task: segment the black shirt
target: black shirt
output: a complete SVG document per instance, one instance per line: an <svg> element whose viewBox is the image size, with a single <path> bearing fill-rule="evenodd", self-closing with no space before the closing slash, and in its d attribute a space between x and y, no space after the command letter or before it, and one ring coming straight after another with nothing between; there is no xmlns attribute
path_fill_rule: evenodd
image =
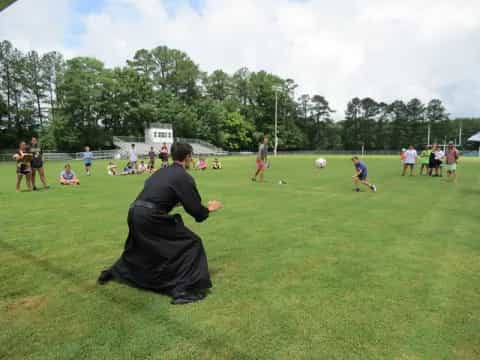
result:
<svg viewBox="0 0 480 360"><path fill-rule="evenodd" d="M194 217L197 222L203 222L209 215L209 211L201 202L201 198L199 194L193 177L179 164L174 164L169 167L156 172L145 182L144 188L137 198L137 200L147 201L155 204L163 212L168 213L179 203L183 206L187 213Z"/></svg>

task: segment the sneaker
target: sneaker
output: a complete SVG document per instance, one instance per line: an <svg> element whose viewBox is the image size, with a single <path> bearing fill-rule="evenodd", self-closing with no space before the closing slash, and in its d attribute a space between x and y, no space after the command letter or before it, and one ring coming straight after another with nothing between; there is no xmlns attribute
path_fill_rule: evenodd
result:
<svg viewBox="0 0 480 360"><path fill-rule="evenodd" d="M356 192L360 192L360 189L358 188L355 189Z"/></svg>
<svg viewBox="0 0 480 360"><path fill-rule="evenodd" d="M378 191L377 190L376 185L372 184L371 186L371 190L374 192Z"/></svg>

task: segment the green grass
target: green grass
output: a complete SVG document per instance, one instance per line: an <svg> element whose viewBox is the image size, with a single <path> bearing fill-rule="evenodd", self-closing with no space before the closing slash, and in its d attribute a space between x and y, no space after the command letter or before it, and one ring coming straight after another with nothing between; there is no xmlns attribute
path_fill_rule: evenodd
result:
<svg viewBox="0 0 480 360"><path fill-rule="evenodd" d="M411 359L480 359L480 249L479 230L480 162L473 159L461 159L458 184L448 183L445 178L400 177L398 157L367 157L370 177L378 185L379 193L353 193L351 179L353 168L347 157L330 156L327 170L315 170L312 155L274 158L264 184L248 181L254 166L254 158L226 158L222 172L194 173L204 200L215 198L224 201L224 209L201 225L184 216L186 223L202 237L208 254L214 289L206 300L198 304L178 307L169 305L169 298L114 283L98 288L96 281L99 271L112 264L121 253L127 232L126 219L128 205L141 189L145 176L108 178L103 162L95 162L93 177L81 176L82 184L79 188L60 187L54 183L50 191L14 193L14 164L0 164L0 355L6 359ZM46 170L52 183L61 168L61 163L49 162ZM81 163L75 161L74 169L82 176ZM277 185L279 179L287 181L287 185Z"/></svg>

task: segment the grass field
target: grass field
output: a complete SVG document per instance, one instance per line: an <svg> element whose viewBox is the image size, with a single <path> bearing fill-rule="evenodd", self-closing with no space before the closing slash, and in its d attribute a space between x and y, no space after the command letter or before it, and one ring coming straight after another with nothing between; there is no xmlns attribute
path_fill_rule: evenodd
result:
<svg viewBox="0 0 480 360"><path fill-rule="evenodd" d="M225 158L222 172L193 172L204 200L215 198L224 201L224 209L201 225L184 216L186 223L202 237L208 254L214 289L204 302L185 306L171 306L167 297L112 283L100 288L95 284L99 271L113 263L121 253L126 235L127 207L141 189L145 176L107 177L104 162L95 162L93 177L80 176L83 184L78 188L59 187L53 181L61 169L62 163L49 162L46 167L53 189L34 193L14 193L14 164L0 164L0 359L450 359L480 359L480 238L479 233L480 161L464 158L459 164L459 184L448 183L445 178L401 177L398 157L370 157L366 159L371 179L378 185L378 193L352 191L352 165L347 157L330 156L327 170L314 170L312 155L274 158L264 184L248 181L254 166L254 158ZM82 176L81 162L74 162L74 169ZM287 185L277 185L281 178Z"/></svg>

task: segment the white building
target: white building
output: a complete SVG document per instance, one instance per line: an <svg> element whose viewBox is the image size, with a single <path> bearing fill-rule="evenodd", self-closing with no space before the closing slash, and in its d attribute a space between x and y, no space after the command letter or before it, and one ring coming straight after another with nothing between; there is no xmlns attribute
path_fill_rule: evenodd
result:
<svg viewBox="0 0 480 360"><path fill-rule="evenodd" d="M145 143L150 144L161 144L165 143L170 146L174 141L173 129L171 124L152 123L149 128L145 128Z"/></svg>

